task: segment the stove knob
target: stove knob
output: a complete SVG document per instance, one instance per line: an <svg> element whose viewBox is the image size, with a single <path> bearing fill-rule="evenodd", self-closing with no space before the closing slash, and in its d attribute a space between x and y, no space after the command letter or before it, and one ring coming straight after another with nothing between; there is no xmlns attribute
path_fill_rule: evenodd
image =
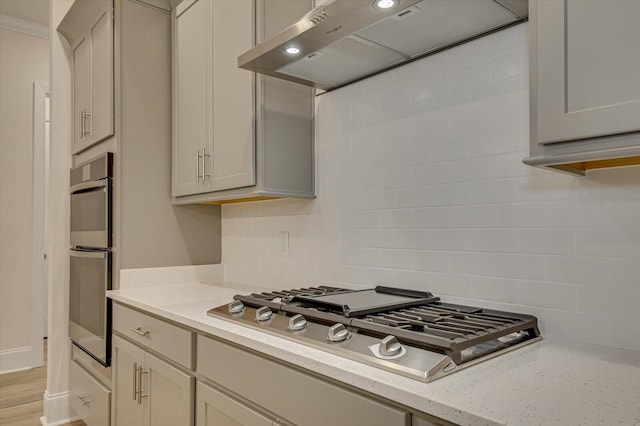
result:
<svg viewBox="0 0 640 426"><path fill-rule="evenodd" d="M261 322L266 321L268 321L273 316L273 312L271 311L269 307L265 306L262 307L256 310L256 320Z"/></svg>
<svg viewBox="0 0 640 426"><path fill-rule="evenodd" d="M307 321L306 320L301 314L297 314L289 319L288 325L288 329L292 331L299 331L305 329L307 325Z"/></svg>
<svg viewBox="0 0 640 426"><path fill-rule="evenodd" d="M350 335L348 331L344 325L340 323L337 323L330 327L328 333L327 339L331 342L341 342L346 340Z"/></svg>
<svg viewBox="0 0 640 426"><path fill-rule="evenodd" d="M242 302L238 300L234 300L234 301L228 304L228 309L229 313L234 314L242 313L244 310L244 306Z"/></svg>
<svg viewBox="0 0 640 426"><path fill-rule="evenodd" d="M380 354L386 356L394 356L399 354L402 350L402 346L399 342L396 337L392 335L388 335L380 341L379 350Z"/></svg>

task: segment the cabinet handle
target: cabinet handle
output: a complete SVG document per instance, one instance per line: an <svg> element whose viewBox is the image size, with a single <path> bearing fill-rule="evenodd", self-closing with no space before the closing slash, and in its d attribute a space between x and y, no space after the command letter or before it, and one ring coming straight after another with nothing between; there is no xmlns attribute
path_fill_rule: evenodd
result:
<svg viewBox="0 0 640 426"><path fill-rule="evenodd" d="M137 404L140 405L142 404L142 398L147 397L148 397L148 394L143 394L142 387L142 374L146 374L150 371L148 370L145 371L141 365L138 370L138 389L137 400Z"/></svg>
<svg viewBox="0 0 640 426"><path fill-rule="evenodd" d="M210 157L209 163L212 165L211 158L211 153L208 154L206 151L206 147L204 148L203 149L202 163L203 175L203 183L206 179L206 177L210 177L211 179L211 174L207 174L206 171L206 157Z"/></svg>
<svg viewBox="0 0 640 426"><path fill-rule="evenodd" d="M92 128L93 127L92 122L92 114L87 113L85 109L84 112L84 134L86 135L90 135L93 133ZM89 129L87 128L86 123L86 119L90 119L89 120L91 124L91 128Z"/></svg>
<svg viewBox="0 0 640 426"><path fill-rule="evenodd" d="M87 113L86 109L83 109L80 113L80 137L82 138L85 136L93 134L92 129L87 129L86 122L87 118L91 120L92 120L92 115L88 113Z"/></svg>
<svg viewBox="0 0 640 426"><path fill-rule="evenodd" d="M206 177L205 170L205 162L206 148L203 148L202 152L202 156L200 157L202 161L202 181L205 182L205 175Z"/></svg>
<svg viewBox="0 0 640 426"><path fill-rule="evenodd" d="M137 400L138 394L137 386L137 382L138 368L137 363L134 363L133 366L133 398L132 398L134 401Z"/></svg>
<svg viewBox="0 0 640 426"><path fill-rule="evenodd" d="M197 152L196 164L197 174L197 182L200 182L201 175L200 172L200 160L201 156L200 154L200 150L198 147Z"/></svg>
<svg viewBox="0 0 640 426"><path fill-rule="evenodd" d="M76 397L80 402L83 406L85 406L92 401L88 399L87 400L87 396L82 396L76 395Z"/></svg>
<svg viewBox="0 0 640 426"><path fill-rule="evenodd" d="M85 111L84 109L80 111L80 137L81 139L85 136L84 121L84 117Z"/></svg>
<svg viewBox="0 0 640 426"><path fill-rule="evenodd" d="M142 336L149 336L150 333L149 330L142 330L141 327L132 327L128 329Z"/></svg>

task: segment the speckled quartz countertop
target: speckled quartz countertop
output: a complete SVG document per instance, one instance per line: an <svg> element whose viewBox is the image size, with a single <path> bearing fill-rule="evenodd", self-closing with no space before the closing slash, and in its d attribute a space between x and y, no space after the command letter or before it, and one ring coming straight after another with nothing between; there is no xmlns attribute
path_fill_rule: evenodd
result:
<svg viewBox="0 0 640 426"><path fill-rule="evenodd" d="M640 352L621 350L592 345L563 343L546 339L429 383L423 383L302 345L206 315L207 309L228 303L234 294L251 292L249 287L229 284L221 286L203 285L131 289L109 291L109 298L166 318L205 333L220 337L416 409L458 424L471 425L640 425Z"/></svg>

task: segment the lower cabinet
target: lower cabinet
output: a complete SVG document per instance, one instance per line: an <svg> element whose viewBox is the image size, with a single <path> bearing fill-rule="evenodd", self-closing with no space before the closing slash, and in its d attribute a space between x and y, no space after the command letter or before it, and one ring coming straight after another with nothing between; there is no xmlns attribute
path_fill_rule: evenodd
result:
<svg viewBox="0 0 640 426"><path fill-rule="evenodd" d="M113 353L115 404L115 426L135 425L154 426L193 426L194 414L193 406L195 378L184 372L179 368L159 358L142 348L115 335L113 335Z"/></svg>
<svg viewBox="0 0 640 426"><path fill-rule="evenodd" d="M70 363L70 405L78 416L81 417L87 426L103 426L109 424L110 412L111 391L97 380L78 363L73 359Z"/></svg>
<svg viewBox="0 0 640 426"><path fill-rule="evenodd" d="M449 426L453 424L354 389L308 371L298 368L211 336L196 334L195 330L116 302L114 306L112 357L112 426L278 426L366 425L371 426ZM98 421L87 425L109 425L108 421ZM96 403L86 403L92 407L102 407ZM82 398L78 398L77 404L82 404Z"/></svg>
<svg viewBox="0 0 640 426"><path fill-rule="evenodd" d="M71 358L69 364L70 404L74 412L89 426L102 426L109 425L111 417L112 395L111 387L112 383L112 371L110 367L105 367L70 342L71 350Z"/></svg>
<svg viewBox="0 0 640 426"><path fill-rule="evenodd" d="M198 362L197 370L199 377L203 377L245 400L263 408L266 412L274 413L272 419L277 424L290 424L310 426L341 425L395 426L409 426L411 422L411 413L407 410L374 399L307 373L218 340L198 335L197 348L197 360L215 360L215 362ZM219 398L220 404L215 406L218 413L230 413L229 407L233 407L247 414L251 411L237 400ZM245 422L236 420L236 423L221 423L246 426L269 424L261 423L257 420ZM202 407L202 403L198 403L198 408Z"/></svg>
<svg viewBox="0 0 640 426"><path fill-rule="evenodd" d="M208 385L198 381L196 392L196 426L269 426L276 425L271 420L243 404Z"/></svg>

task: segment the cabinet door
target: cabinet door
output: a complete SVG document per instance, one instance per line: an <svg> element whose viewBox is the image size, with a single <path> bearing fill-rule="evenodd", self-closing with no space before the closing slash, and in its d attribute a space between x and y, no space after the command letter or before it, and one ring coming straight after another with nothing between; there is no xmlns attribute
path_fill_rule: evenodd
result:
<svg viewBox="0 0 640 426"><path fill-rule="evenodd" d="M113 18L113 0L100 0L87 3L91 6L85 18L88 23L86 29L78 42L74 43L73 56L74 118L74 135L72 153L75 154L114 134L114 83Z"/></svg>
<svg viewBox="0 0 640 426"><path fill-rule="evenodd" d="M455 424L442 419L439 419L424 413L419 414L413 414L412 417L411 426L455 426Z"/></svg>
<svg viewBox="0 0 640 426"><path fill-rule="evenodd" d="M90 113L91 89L91 45L91 40L87 37L82 37L73 50L73 109L74 113L73 118L73 144L72 149L74 153L85 147L86 145L85 141L88 135L86 128L86 115Z"/></svg>
<svg viewBox="0 0 640 426"><path fill-rule="evenodd" d="M211 28L213 4L218 3L207 0L198 0L187 5L185 10L178 5L173 31L174 37L174 102L173 157L173 175L172 196L179 196L204 192L204 148L211 144L211 118L211 107L208 103L208 94L212 89L209 75L211 68Z"/></svg>
<svg viewBox="0 0 640 426"><path fill-rule="evenodd" d="M147 407L144 424L148 426L189 426L193 425L194 378L154 356L146 352L144 365L146 378L142 383L142 393L147 395L145 402Z"/></svg>
<svg viewBox="0 0 640 426"><path fill-rule="evenodd" d="M239 402L220 392L198 381L196 395L196 409L197 415L196 426L269 426L273 424L270 420L247 407Z"/></svg>
<svg viewBox="0 0 640 426"><path fill-rule="evenodd" d="M537 115L536 131L538 144L596 137L640 130L640 52L638 45L640 30L637 19L640 15L640 2L624 0L592 1L575 0L530 1L531 21L537 34L534 38L532 47L535 60L532 65L532 96L538 96L533 106Z"/></svg>
<svg viewBox="0 0 640 426"><path fill-rule="evenodd" d="M113 336L112 360L113 372L113 390L115 397L115 424L118 426L139 426L143 424L144 416L144 409L143 400L138 398L138 381L141 377L138 370L143 367L144 355L144 351L140 348L116 336Z"/></svg>
<svg viewBox="0 0 640 426"><path fill-rule="evenodd" d="M254 80L254 73L237 68L237 57L254 46L254 25L253 0L217 0L213 2L213 70L212 74L213 86L212 100L213 118L212 126L213 138L213 146L208 149L206 159L207 191L216 191L255 185L256 181L255 177Z"/></svg>
<svg viewBox="0 0 640 426"><path fill-rule="evenodd" d="M76 362L72 360L69 364L70 386L70 404L78 416L81 417L87 426L101 426L109 424L111 391L95 379Z"/></svg>
<svg viewBox="0 0 640 426"><path fill-rule="evenodd" d="M91 47L91 110L87 122L89 134L88 139L89 144L96 143L114 134L114 82L113 69L114 65L113 48L113 25L111 7L108 7L92 27L90 31Z"/></svg>
<svg viewBox="0 0 640 426"><path fill-rule="evenodd" d="M199 374L215 383L293 424L309 426L342 425L366 425L407 426L410 422L410 413L400 408L394 407L295 369L215 339L198 335L197 345L197 369ZM285 384L274 391L274 384ZM311 402L320 400L322 404Z"/></svg>

